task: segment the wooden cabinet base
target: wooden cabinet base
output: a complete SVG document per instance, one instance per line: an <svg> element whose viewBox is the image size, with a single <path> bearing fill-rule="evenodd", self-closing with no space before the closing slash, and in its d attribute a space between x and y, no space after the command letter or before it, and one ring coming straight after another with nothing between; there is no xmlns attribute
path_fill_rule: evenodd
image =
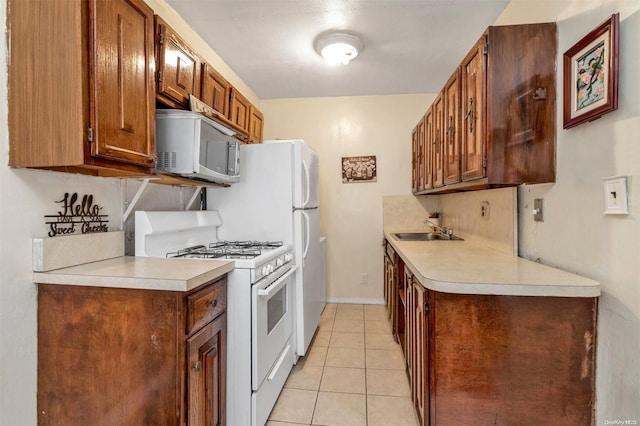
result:
<svg viewBox="0 0 640 426"><path fill-rule="evenodd" d="M590 425L594 420L597 298L521 297L447 294L430 291L430 372L431 378L430 401L430 424L444 425L461 424L486 425L545 424Z"/></svg>
<svg viewBox="0 0 640 426"><path fill-rule="evenodd" d="M211 424L225 424L226 328L223 297L220 292L226 292L226 280L222 279L187 294L178 292L38 284L38 423L42 425L118 425L185 425L192 419L214 418ZM217 317L208 323L195 326L186 319L193 317L187 298L206 293L218 297L217 311L197 310L196 319ZM216 293L207 292L207 288L221 289Z"/></svg>

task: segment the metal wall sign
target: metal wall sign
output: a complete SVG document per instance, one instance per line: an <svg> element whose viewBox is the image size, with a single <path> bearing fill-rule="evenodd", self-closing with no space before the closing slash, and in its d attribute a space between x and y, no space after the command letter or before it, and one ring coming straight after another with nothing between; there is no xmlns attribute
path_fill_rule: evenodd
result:
<svg viewBox="0 0 640 426"><path fill-rule="evenodd" d="M48 237L54 237L60 235L66 235L78 233L78 231L83 234L104 232L108 232L108 215L100 213L103 207L93 203L93 195L83 195L81 199L77 193L65 193L63 199L54 202L61 204L61 208L55 215L45 215L45 222L49 227Z"/></svg>

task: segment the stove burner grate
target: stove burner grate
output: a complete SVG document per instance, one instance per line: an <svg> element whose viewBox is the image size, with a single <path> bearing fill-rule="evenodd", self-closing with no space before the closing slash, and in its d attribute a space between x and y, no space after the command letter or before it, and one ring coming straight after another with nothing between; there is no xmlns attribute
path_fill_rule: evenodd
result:
<svg viewBox="0 0 640 426"><path fill-rule="evenodd" d="M270 242L272 241L221 241L219 242L211 243L208 248L219 248L242 249L268 249L280 247L283 245L283 241Z"/></svg>
<svg viewBox="0 0 640 426"><path fill-rule="evenodd" d="M181 249L175 252L170 252L166 254L166 258L206 258L213 259L217 258L236 259L250 259L262 255L262 250L266 250L279 247L283 245L282 241L277 242L241 241L223 241L221 242L212 243L207 247L203 245L198 245Z"/></svg>

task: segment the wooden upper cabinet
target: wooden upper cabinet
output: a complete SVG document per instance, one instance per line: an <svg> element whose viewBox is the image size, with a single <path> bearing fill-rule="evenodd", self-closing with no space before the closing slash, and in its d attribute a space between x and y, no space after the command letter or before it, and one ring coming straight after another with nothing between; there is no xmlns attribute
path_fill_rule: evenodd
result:
<svg viewBox="0 0 640 426"><path fill-rule="evenodd" d="M489 27L487 34L487 95L488 102L486 108L488 151L487 155L489 164L487 175L489 182L522 183L540 183L555 182L556 142L556 101L557 97L556 82L557 27L555 23Z"/></svg>
<svg viewBox="0 0 640 426"><path fill-rule="evenodd" d="M426 185L423 193L439 193L527 184L555 182L557 28L555 23L533 24L489 27L467 55L443 89L444 106L440 115L440 95L432 105L434 133L432 143L443 143L443 150L432 149L434 182L433 189ZM443 178L439 168L442 154Z"/></svg>
<svg viewBox="0 0 640 426"><path fill-rule="evenodd" d="M230 97L230 107L229 120L236 125L245 131L249 130L250 103L242 94L232 87Z"/></svg>
<svg viewBox="0 0 640 426"><path fill-rule="evenodd" d="M443 141L444 137L444 102L443 93L441 92L434 101L432 109L433 111L433 134L431 144L432 171L433 177L433 187L436 188L444 185L444 171L443 167L444 151Z"/></svg>
<svg viewBox="0 0 640 426"><path fill-rule="evenodd" d="M200 99L224 117L228 117L230 96L230 85L212 66L205 62L202 62L201 89Z"/></svg>
<svg viewBox="0 0 640 426"><path fill-rule="evenodd" d="M262 143L263 137L263 132L264 118L262 113L259 109L252 105L250 105L249 126L249 136L248 143L257 144Z"/></svg>
<svg viewBox="0 0 640 426"><path fill-rule="evenodd" d="M423 180L423 184L419 190L424 190L433 188L433 162L432 158L433 154L433 129L434 125L433 114L433 108L430 108L424 116L424 142L422 170Z"/></svg>
<svg viewBox="0 0 640 426"><path fill-rule="evenodd" d="M461 160L460 153L460 125L459 121L460 117L460 99L459 80L458 76L459 70L456 70L444 86L444 125L445 129L444 136L444 157L443 162L444 166L444 184L450 184L460 182L460 164Z"/></svg>
<svg viewBox="0 0 640 426"><path fill-rule="evenodd" d="M419 155L418 134L418 129L419 125L416 125L412 131L412 190L414 193L418 191L419 173L420 170L419 165Z"/></svg>
<svg viewBox="0 0 640 426"><path fill-rule="evenodd" d="M145 165L151 164L155 156L154 129L154 121L155 95L152 68L153 54L153 39L152 12L143 2L135 0L115 0L109 1L95 0L90 3L90 34L96 34L92 44L91 59L94 78L90 80L90 92L91 118L94 142L91 144L93 156Z"/></svg>
<svg viewBox="0 0 640 426"><path fill-rule="evenodd" d="M200 58L176 32L161 18L156 15L156 55L158 68L157 77L157 96L158 100L173 108L184 109L189 109L189 94L200 97L200 82L201 62Z"/></svg>
<svg viewBox="0 0 640 426"><path fill-rule="evenodd" d="M485 110L484 106L485 96L485 84L486 74L485 50L486 44L485 37L482 37L463 61L461 68L461 107L463 115L461 132L462 146L462 180L465 181L485 177L486 161L485 157L486 147L486 140L484 136Z"/></svg>
<svg viewBox="0 0 640 426"><path fill-rule="evenodd" d="M422 117L414 129L412 135L413 142L412 143L412 162L413 166L412 171L412 187L415 192L424 189L425 180L424 179L425 140L425 117Z"/></svg>
<svg viewBox="0 0 640 426"><path fill-rule="evenodd" d="M151 173L155 156L154 122L155 118L155 86L153 80L155 65L153 51L153 12L142 0L99 0L85 1L51 0L43 2L10 0L8 5L10 34L9 100L10 166L42 168L104 176L122 176L147 175Z"/></svg>

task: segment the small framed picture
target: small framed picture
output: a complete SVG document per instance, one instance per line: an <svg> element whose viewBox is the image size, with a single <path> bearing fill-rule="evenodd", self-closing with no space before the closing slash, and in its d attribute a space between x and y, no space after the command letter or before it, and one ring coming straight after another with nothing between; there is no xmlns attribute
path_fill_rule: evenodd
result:
<svg viewBox="0 0 640 426"><path fill-rule="evenodd" d="M618 101L618 51L619 29L619 14L615 14L584 37L563 54L563 128L568 129L584 122L594 120L609 112L616 110Z"/></svg>
<svg viewBox="0 0 640 426"><path fill-rule="evenodd" d="M342 183L352 183L375 182L377 181L377 173L376 156L359 156L355 157L342 157Z"/></svg>

